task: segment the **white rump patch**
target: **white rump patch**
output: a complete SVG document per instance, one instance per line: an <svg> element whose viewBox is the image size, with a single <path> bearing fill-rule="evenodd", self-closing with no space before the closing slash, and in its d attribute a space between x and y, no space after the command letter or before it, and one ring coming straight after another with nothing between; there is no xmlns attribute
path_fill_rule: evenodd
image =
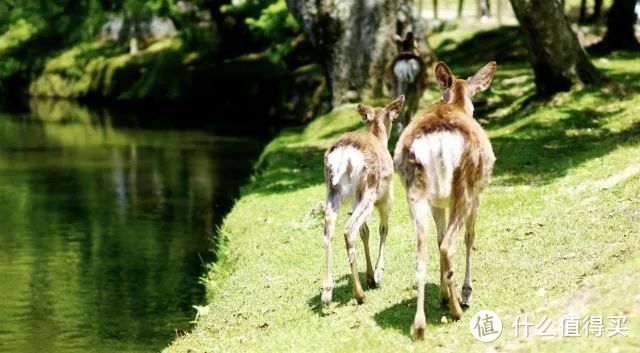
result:
<svg viewBox="0 0 640 353"><path fill-rule="evenodd" d="M442 207L449 207L448 201L451 195L454 170L460 165L465 143L463 135L458 131L443 131L426 134L415 139L411 146L411 151L415 156L418 162L423 165L427 176L428 196L432 204Z"/></svg>
<svg viewBox="0 0 640 353"><path fill-rule="evenodd" d="M406 84L414 82L419 73L420 69L420 64L418 60L414 58L409 58L411 59L406 59L397 61L394 65L393 70L395 77L400 81Z"/></svg>
<svg viewBox="0 0 640 353"><path fill-rule="evenodd" d="M353 190L352 185L355 181L355 177L364 169L365 162L363 153L358 149L353 146L347 145L335 149L327 156L327 165L331 172L331 184L335 186L338 185L341 193L344 194L348 194ZM349 164L351 167L349 170Z"/></svg>

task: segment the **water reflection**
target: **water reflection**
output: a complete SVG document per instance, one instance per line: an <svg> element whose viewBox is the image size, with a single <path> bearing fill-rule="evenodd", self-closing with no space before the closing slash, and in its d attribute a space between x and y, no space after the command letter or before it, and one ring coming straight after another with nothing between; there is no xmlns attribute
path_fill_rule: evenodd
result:
<svg viewBox="0 0 640 353"><path fill-rule="evenodd" d="M203 270L203 263L212 260L212 241L216 226L251 168L251 161L259 151L259 145L251 140L212 136L203 132L114 128L112 121L117 119L106 110L95 112L69 102L31 102L31 114L21 115L0 114L0 289L0 351L31 352L71 352L158 351L170 341L176 329L187 329L195 314L192 305L203 301L203 288L197 281Z"/></svg>

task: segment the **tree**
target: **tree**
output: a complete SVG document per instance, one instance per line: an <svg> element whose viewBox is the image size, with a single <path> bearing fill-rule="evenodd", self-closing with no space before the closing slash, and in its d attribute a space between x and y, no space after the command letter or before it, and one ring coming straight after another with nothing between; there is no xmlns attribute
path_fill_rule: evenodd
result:
<svg viewBox="0 0 640 353"><path fill-rule="evenodd" d="M606 77L600 73L590 61L586 53L580 44L566 17L561 3L557 0L511 0L514 12L525 34L535 77L538 96L547 97L562 91L567 91L576 83L593 84L607 82Z"/></svg>
<svg viewBox="0 0 640 353"><path fill-rule="evenodd" d="M436 62L437 58L434 52L428 42L425 33L425 19L421 18L421 12L417 10L410 0L399 0L396 18L397 20L396 33L400 38L404 38L408 33L412 33L412 37L417 41L419 49L419 53L423 60L429 65ZM394 37L394 42L397 42Z"/></svg>
<svg viewBox="0 0 640 353"><path fill-rule="evenodd" d="M397 0L377 0L365 1L353 0L345 1L327 0L323 1L309 0L287 0L288 7L300 23L304 33L318 54L325 70L328 82L332 92L332 105L336 106L348 101L383 95L383 75L386 66L391 59L395 49L390 36L395 33L396 21Z"/></svg>
<svg viewBox="0 0 640 353"><path fill-rule="evenodd" d="M593 22L597 21L600 17L603 3L603 0L595 0L594 9L594 11L592 15L588 20L589 22Z"/></svg>
<svg viewBox="0 0 640 353"><path fill-rule="evenodd" d="M606 53L617 50L640 51L640 44L635 35L634 25L637 19L634 9L637 0L615 0L609 11L607 18L607 31L603 39L598 43L589 48L590 51L600 53Z"/></svg>
<svg viewBox="0 0 640 353"><path fill-rule="evenodd" d="M585 23L590 22L592 23L597 21L600 19L603 2L603 0L594 0L594 9L592 14L588 19L586 16L586 4L587 0L581 0L580 6L579 17L579 23Z"/></svg>

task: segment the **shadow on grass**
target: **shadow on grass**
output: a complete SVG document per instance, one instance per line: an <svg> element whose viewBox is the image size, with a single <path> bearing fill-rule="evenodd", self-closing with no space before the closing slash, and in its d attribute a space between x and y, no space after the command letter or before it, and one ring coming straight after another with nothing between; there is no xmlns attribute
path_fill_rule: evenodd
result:
<svg viewBox="0 0 640 353"><path fill-rule="evenodd" d="M415 297L390 306L375 314L374 319L381 328L396 330L410 337L412 333L410 329L414 319L417 305ZM439 295L439 286L434 283L427 283L425 289L425 306L428 325L440 325L442 316L446 316L450 321L449 311L448 306L440 304ZM353 298L351 275L347 274L336 280L333 292L333 307L337 308L348 304ZM321 292L306 301L309 307L317 316L328 316L332 314L324 310L321 300ZM366 277L364 272L360 272L359 275L361 283L366 286ZM372 289L365 289L366 295L371 295ZM363 305L368 305L366 301ZM353 305L356 305L354 300Z"/></svg>
<svg viewBox="0 0 640 353"><path fill-rule="evenodd" d="M623 131L613 132L602 125L606 117L621 112L617 111L601 112L588 107L580 110L574 109L559 109L566 117L560 120L553 120L548 123L539 120L516 129L513 133L492 138L492 143L497 160L494 174L498 179L494 183L503 185L528 184L545 184L565 175L568 170L588 160L596 158L606 154L620 146L640 142L640 123L635 123Z"/></svg>
<svg viewBox="0 0 640 353"><path fill-rule="evenodd" d="M559 113L565 116L559 119L554 118L546 122L542 119L523 125L511 133L493 137L491 140L497 160L494 172L494 185L506 185L529 184L542 185L564 176L570 169L591 159L600 157L621 146L640 142L640 123L636 123L621 131L611 131L605 126L606 118L619 113L621 110L598 110L598 107L585 107L581 109L569 108L558 108ZM264 163L259 168L259 176L248 192L262 194L271 194L295 191L303 188L324 183L323 160L324 149L313 145L303 147L285 148L274 150L263 156ZM521 119L540 108L530 107L523 113L516 113ZM509 123L502 121L490 123L489 127L499 127Z"/></svg>
<svg viewBox="0 0 640 353"><path fill-rule="evenodd" d="M617 70L608 68L599 68L603 73L617 83L622 83L630 94L640 92L640 73L634 71L626 70L627 67L633 66L638 67L638 53L624 52L615 52L604 59L609 61L614 60L625 63Z"/></svg>
<svg viewBox="0 0 640 353"><path fill-rule="evenodd" d="M347 132L355 131L363 128L364 124L360 120L356 120L352 125L340 129L336 129L328 132L320 136L321 139L330 138L330 137L339 136Z"/></svg>
<svg viewBox="0 0 640 353"><path fill-rule="evenodd" d="M298 190L306 187L323 183L324 179L323 161L325 148L309 146L304 147L288 148L279 148L276 150L268 151L262 158L263 162L258 167L259 176L256 181L252 186L250 192L260 194L269 194L287 192Z"/></svg>
<svg viewBox="0 0 640 353"><path fill-rule="evenodd" d="M501 64L507 62L526 62L528 56L527 47L522 33L520 28L516 26L503 26L497 28L478 32L474 36L459 43L449 40L443 41L435 50L439 57L446 62L455 66L468 67L460 72L453 72L459 75L469 75L473 74L472 67L478 66L477 69L485 63L494 60Z"/></svg>
<svg viewBox="0 0 640 353"><path fill-rule="evenodd" d="M335 308L340 307L345 305L354 298L352 290L353 286L350 274L344 275L334 282L334 286L332 300L332 304ZM323 307L321 300L321 294L320 292L308 300L307 303L311 310L316 314L320 316L324 316L327 315ZM370 292L375 290L375 288L367 288L366 276L365 272L359 272L359 277L360 281L363 286L366 295L370 295ZM367 305L365 298L365 303L361 305Z"/></svg>
<svg viewBox="0 0 640 353"><path fill-rule="evenodd" d="M374 319L379 326L384 329L389 329L396 330L410 337L411 335L411 327L415 317L417 305L415 297L393 305L385 309L374 315ZM447 307L440 304L439 297L439 286L433 283L427 283L425 290L425 307L426 311L427 325L440 325L442 316L448 316L449 311Z"/></svg>

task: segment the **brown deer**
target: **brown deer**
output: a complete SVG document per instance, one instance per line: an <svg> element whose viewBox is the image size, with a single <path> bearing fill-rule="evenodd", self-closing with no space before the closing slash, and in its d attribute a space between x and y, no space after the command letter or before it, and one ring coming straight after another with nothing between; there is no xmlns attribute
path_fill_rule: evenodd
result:
<svg viewBox="0 0 640 353"><path fill-rule="evenodd" d="M420 52L420 48L412 32L408 32L404 38L397 35L393 35L393 41L397 44L398 53L394 58L386 73L389 93L393 96L405 95L406 99L403 111L400 115L398 126L400 131L407 126L412 116L416 113L420 99L426 87L427 81L426 69L427 65L423 56Z"/></svg>
<svg viewBox="0 0 640 353"><path fill-rule="evenodd" d="M346 133L328 148L324 156L324 165L327 194L324 235L326 270L323 284L322 301L328 307L332 299L333 282L332 273L332 241L337 215L342 203L348 199L354 198L352 213L345 226L344 236L353 279L353 291L356 301L360 304L364 302L365 295L359 280L356 263L355 242L358 231L364 243L367 281L370 288L381 284L384 268L384 245L388 230L388 221L392 199L392 180L394 169L392 159L387 147L392 120L400 114L404 101L404 96L400 96L383 108L375 108L358 104L357 109L367 126L368 131ZM376 207L380 215L380 238L379 255L374 272L369 253L369 230L365 221Z"/></svg>
<svg viewBox="0 0 640 353"><path fill-rule="evenodd" d="M454 320L461 319L462 309L457 297L454 279L454 255L457 235L463 224L466 225L466 271L461 296L462 307L468 307L471 299L471 254L475 233L474 227L479 203L479 195L490 179L495 158L488 136L473 116L472 98L475 93L486 90L490 86L497 64L492 62L483 67L470 79L454 79L448 66L440 61L435 68L435 77L441 91L442 102L419 113L401 134L394 153L395 165L405 184L411 219L416 235L416 274L418 285L417 310L414 321L413 336L417 339L423 339L426 321L424 306L425 296L426 259L425 242L429 211L435 220L440 257L440 298L443 305L448 302L451 315ZM449 208L448 222L445 218L445 208Z"/></svg>

